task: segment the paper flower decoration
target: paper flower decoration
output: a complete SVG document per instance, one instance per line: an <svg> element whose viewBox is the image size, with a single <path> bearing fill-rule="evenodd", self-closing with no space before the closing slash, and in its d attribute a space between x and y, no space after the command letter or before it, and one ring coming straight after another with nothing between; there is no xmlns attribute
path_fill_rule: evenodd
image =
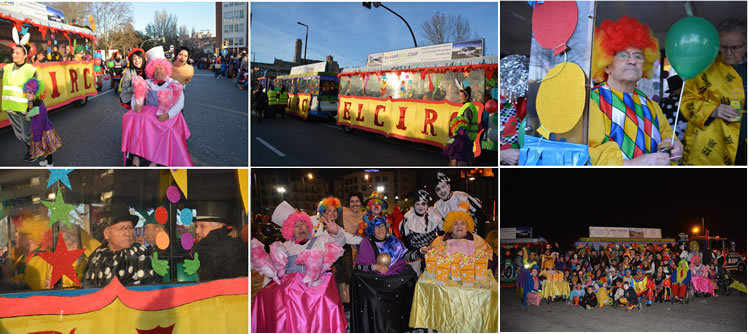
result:
<svg viewBox="0 0 749 334"><path fill-rule="evenodd" d="M183 233L181 237L181 244L184 250L190 250L194 245L194 240L193 236L189 233Z"/></svg>
<svg viewBox="0 0 749 334"><path fill-rule="evenodd" d="M193 219L193 214L192 209L186 208L185 208L179 211L179 221L181 225L189 225L192 223Z"/></svg>
<svg viewBox="0 0 749 334"><path fill-rule="evenodd" d="M68 176L68 174L75 169L50 169L50 174L47 186L48 187L52 186L55 182L60 181L69 189L72 190Z"/></svg>
<svg viewBox="0 0 749 334"><path fill-rule="evenodd" d="M188 259L184 261L184 270L185 274L190 275L196 273L200 266L200 263L197 251L194 255L194 259L190 260Z"/></svg>
<svg viewBox="0 0 749 334"><path fill-rule="evenodd" d="M167 211L164 207L159 207L155 210L154 214L157 222L162 225L166 223L168 219L168 215L169 215Z"/></svg>
<svg viewBox="0 0 749 334"><path fill-rule="evenodd" d="M76 260L84 253L85 249L83 249L68 251L61 232L58 233L57 245L54 252L41 252L35 253L52 266L52 274L50 282L50 287L54 286L56 282L60 280L63 275L67 277L80 287L81 285L79 281L73 265Z"/></svg>
<svg viewBox="0 0 749 334"><path fill-rule="evenodd" d="M72 228L69 218L68 213L75 209L76 205L70 205L65 203L62 194L61 189L58 188L57 194L54 202L41 201L43 205L50 209L51 212L49 221L50 225L56 223L57 221L61 221L67 225L68 227Z"/></svg>

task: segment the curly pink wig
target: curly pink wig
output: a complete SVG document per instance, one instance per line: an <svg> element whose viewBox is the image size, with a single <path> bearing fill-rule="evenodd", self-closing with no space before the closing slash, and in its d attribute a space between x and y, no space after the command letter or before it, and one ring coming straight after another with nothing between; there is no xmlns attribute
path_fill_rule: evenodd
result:
<svg viewBox="0 0 749 334"><path fill-rule="evenodd" d="M163 67L167 74L167 77L171 77L172 71L172 67L171 63L167 60L162 58L157 58L148 61L146 67L146 74L151 80L153 77L154 71L157 66Z"/></svg>
<svg viewBox="0 0 749 334"><path fill-rule="evenodd" d="M294 235L294 225L299 221L303 221L306 223L309 233L312 234L313 230L313 225L309 216L304 212L296 211L290 214L284 221L281 231L283 238L287 240L292 240Z"/></svg>

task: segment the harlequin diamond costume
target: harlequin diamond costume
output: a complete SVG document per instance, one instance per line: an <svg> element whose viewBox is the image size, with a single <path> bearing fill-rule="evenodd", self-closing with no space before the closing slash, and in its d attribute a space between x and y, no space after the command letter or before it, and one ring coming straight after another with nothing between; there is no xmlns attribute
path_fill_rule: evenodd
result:
<svg viewBox="0 0 749 334"><path fill-rule="evenodd" d="M438 236L438 232L442 229L442 218L436 210L432 207L428 207L428 204L432 199L427 191L420 189L416 193L413 199L413 203L423 203L425 210L421 213L415 207L410 209L406 213L400 227L401 233L404 243L409 250L418 252L420 248L429 246L434 239ZM421 273L421 267L423 256L420 256L417 261L409 263L417 273Z"/></svg>
<svg viewBox="0 0 749 334"><path fill-rule="evenodd" d="M352 310L351 315L351 332L409 332L409 322L414 290L418 276L406 262L419 256L417 252L409 251L400 240L390 233L390 226L384 239L378 239L375 234L375 227L387 224L385 219L381 217L374 217L367 225L365 232L366 237L361 242L355 264L355 270L352 276L351 289ZM384 265L378 257L382 254L387 254L390 260L386 272L382 273L375 268L375 264L379 263Z"/></svg>
<svg viewBox="0 0 749 334"><path fill-rule="evenodd" d="M615 53L631 47L641 49L645 56L643 68L643 77L648 78L652 75L653 64L660 56L657 40L650 29L633 18L623 17L617 21L604 20L599 28L596 28L593 45L592 76L595 81L600 83L591 90L588 143L591 160L595 165L622 165L624 160L636 158L643 154L657 152L657 146L663 140L671 140L672 130L659 105L650 99L642 92L635 88L633 93L620 92L607 85L608 75L605 71L605 67L613 63Z"/></svg>
<svg viewBox="0 0 749 334"><path fill-rule="evenodd" d="M270 246L270 254L265 253L262 245L254 239L251 248L252 267L273 280L258 293L252 308L252 332L288 333L293 332L346 332L347 323L337 287L330 268L343 252L342 246L346 240L341 228L335 236L327 233L316 236L312 234L313 227L309 216L303 212L293 212L283 221L282 234L286 242L277 241ZM307 228L309 239L300 240L294 239L294 225L302 221Z"/></svg>

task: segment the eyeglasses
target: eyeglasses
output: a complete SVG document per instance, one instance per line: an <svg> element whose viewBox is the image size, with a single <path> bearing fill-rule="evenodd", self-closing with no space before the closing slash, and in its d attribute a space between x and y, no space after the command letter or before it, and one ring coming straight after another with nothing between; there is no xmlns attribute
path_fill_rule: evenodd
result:
<svg viewBox="0 0 749 334"><path fill-rule="evenodd" d="M732 46L728 46L720 45L719 47L720 51L725 52L737 53L738 52L747 45L745 43L741 45Z"/></svg>
<svg viewBox="0 0 749 334"><path fill-rule="evenodd" d="M620 61L627 61L630 57L631 56L633 57L636 63L644 63L645 59L645 55L643 53L639 52L635 52L621 51L615 55L615 59L616 59Z"/></svg>

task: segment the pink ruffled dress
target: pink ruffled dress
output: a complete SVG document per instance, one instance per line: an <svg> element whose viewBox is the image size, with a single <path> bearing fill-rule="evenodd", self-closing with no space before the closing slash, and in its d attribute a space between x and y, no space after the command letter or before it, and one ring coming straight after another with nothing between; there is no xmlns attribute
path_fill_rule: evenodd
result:
<svg viewBox="0 0 749 334"><path fill-rule="evenodd" d="M122 127L121 150L123 154L123 165L128 152L134 154L164 166L195 166L189 154L186 141L191 135L190 131L181 112L184 106L184 97L180 87L178 95L175 84L180 85L177 81L168 78L164 84L158 85L149 79L145 96L139 99L137 90L131 102L133 107L139 102L145 102L140 113L136 112L134 108L125 113L122 118ZM173 114L176 110L176 115L161 123L156 115L167 112Z"/></svg>

